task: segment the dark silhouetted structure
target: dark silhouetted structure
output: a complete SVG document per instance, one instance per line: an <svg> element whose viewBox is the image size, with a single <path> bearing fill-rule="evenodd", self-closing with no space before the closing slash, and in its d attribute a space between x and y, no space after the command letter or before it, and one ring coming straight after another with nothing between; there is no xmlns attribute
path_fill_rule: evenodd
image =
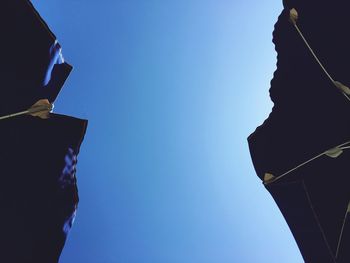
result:
<svg viewBox="0 0 350 263"><path fill-rule="evenodd" d="M321 1L285 0L284 9L278 19L273 35L273 40L278 54L277 69L271 82L270 94L274 107L269 117L248 139L253 162L257 173L281 210L296 240L305 262L310 263L350 263L350 220L349 216L350 186L350 152L347 148L350 141L350 102L346 93L337 88L337 81L350 86L350 39L347 35L349 23L348 16L350 8L350 2L345 0L335 1ZM297 10L298 16L295 27L290 15L293 8ZM305 43L310 45L315 54L315 57ZM273 244L266 244L269 248L273 249ZM306 38L305 42L300 34ZM321 63L315 59L316 55Z"/></svg>
<svg viewBox="0 0 350 263"><path fill-rule="evenodd" d="M67 116L50 113L47 119L26 114L6 119L0 120L0 158L1 180L0 203L1 212L0 221L1 228L0 241L0 262L13 263L50 263L57 262L74 219L78 201L75 173L77 157L87 126L87 121ZM0 116L24 111L39 101L45 99L53 103L70 72L72 67L64 62L59 44L53 34L28 0L3 0L0 5L0 51Z"/></svg>

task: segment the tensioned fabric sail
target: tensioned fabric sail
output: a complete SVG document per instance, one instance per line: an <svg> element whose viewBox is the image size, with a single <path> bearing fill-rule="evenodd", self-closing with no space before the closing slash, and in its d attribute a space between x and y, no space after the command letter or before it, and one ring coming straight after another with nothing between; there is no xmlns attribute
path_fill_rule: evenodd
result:
<svg viewBox="0 0 350 263"><path fill-rule="evenodd" d="M50 103L54 102L72 69L70 65L64 62L60 47L55 36L28 0L3 0L0 5L0 29L1 35L0 48L1 52L0 61L0 116L11 116L7 119L0 118L0 176L1 180L0 203L1 212L0 223L2 228L0 238L0 262L17 263L43 262L48 263L58 262L62 250L68 233L73 223L79 199L75 175L76 171L77 159L87 126L87 120L51 113L41 115L30 112L16 116L10 114L21 112L26 113L28 109L39 101L47 101L47 112L51 109Z"/></svg>
<svg viewBox="0 0 350 263"><path fill-rule="evenodd" d="M347 38L349 2L344 0L338 1L319 1L285 0L284 9L278 19L273 35L273 40L277 53L277 69L271 82L270 97L275 104L268 118L248 139L249 147L256 172L276 202L292 232L306 263L343 263L350 262L350 217L349 213L350 189L350 153L348 149L350 140L350 102L345 91L337 83L342 83L344 88L350 85L349 63L350 59L350 37ZM293 24L293 14L297 15ZM272 249L274 244L268 244Z"/></svg>

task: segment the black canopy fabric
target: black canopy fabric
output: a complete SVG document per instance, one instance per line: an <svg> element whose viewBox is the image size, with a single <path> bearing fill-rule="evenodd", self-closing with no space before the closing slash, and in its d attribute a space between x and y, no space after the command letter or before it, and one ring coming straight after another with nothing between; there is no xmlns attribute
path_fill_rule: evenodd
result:
<svg viewBox="0 0 350 263"><path fill-rule="evenodd" d="M0 176L1 180L0 203L1 212L0 223L2 228L0 238L0 262L17 263L53 263L58 261L68 233L73 223L79 198L75 178L77 158L87 127L87 120L50 113L49 118L45 119L27 114L0 120ZM53 104L72 68L69 64L65 63L61 52L61 48L53 34L28 0L3 0L0 5L0 26L1 32L0 51L0 116L6 115L26 110L41 99L47 99Z"/></svg>
<svg viewBox="0 0 350 263"><path fill-rule="evenodd" d="M308 263L343 263L350 262L350 220L349 216L350 186L350 154L347 149L350 139L350 102L343 92L336 87L336 80L349 87L350 81L349 66L350 56L350 37L347 36L349 2L345 1L310 1L293 0L284 2L284 8L275 26L273 38L277 53L277 69L271 82L270 96L275 105L269 117L248 139L249 146L255 170L273 197L290 227L304 259ZM290 13L293 8L298 12L297 27L292 24ZM308 48L306 42L312 47L312 51Z"/></svg>

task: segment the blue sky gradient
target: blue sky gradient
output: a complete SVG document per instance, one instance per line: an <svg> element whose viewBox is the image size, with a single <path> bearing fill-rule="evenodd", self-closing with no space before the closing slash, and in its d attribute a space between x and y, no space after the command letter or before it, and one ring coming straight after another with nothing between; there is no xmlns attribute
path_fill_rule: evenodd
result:
<svg viewBox="0 0 350 263"><path fill-rule="evenodd" d="M75 68L55 104L56 112L89 119L88 131L79 158L77 173L81 201L76 221L61 259L61 263L297 263L303 262L294 240L278 208L255 174L248 151L246 137L266 119L272 107L268 92L269 84L276 66L276 54L271 40L273 27L282 8L280 1L176 0L103 0L99 1L65 0L32 0L34 4L51 27L62 44L65 57Z"/></svg>

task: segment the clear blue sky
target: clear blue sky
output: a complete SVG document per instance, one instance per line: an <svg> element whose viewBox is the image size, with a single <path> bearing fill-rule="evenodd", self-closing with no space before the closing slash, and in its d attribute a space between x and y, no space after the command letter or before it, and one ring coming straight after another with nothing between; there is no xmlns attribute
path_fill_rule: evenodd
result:
<svg viewBox="0 0 350 263"><path fill-rule="evenodd" d="M269 84L275 69L276 55L271 41L273 26L282 8L282 1L222 0L112 0L91 1L86 0L32 0L60 40L67 61L74 65L75 69L55 105L56 112L89 119L88 133L81 149L77 172L81 200L75 225L70 235L60 263L299 263L303 262L294 240L279 210L254 173L245 139L268 115L272 106L268 94Z"/></svg>

